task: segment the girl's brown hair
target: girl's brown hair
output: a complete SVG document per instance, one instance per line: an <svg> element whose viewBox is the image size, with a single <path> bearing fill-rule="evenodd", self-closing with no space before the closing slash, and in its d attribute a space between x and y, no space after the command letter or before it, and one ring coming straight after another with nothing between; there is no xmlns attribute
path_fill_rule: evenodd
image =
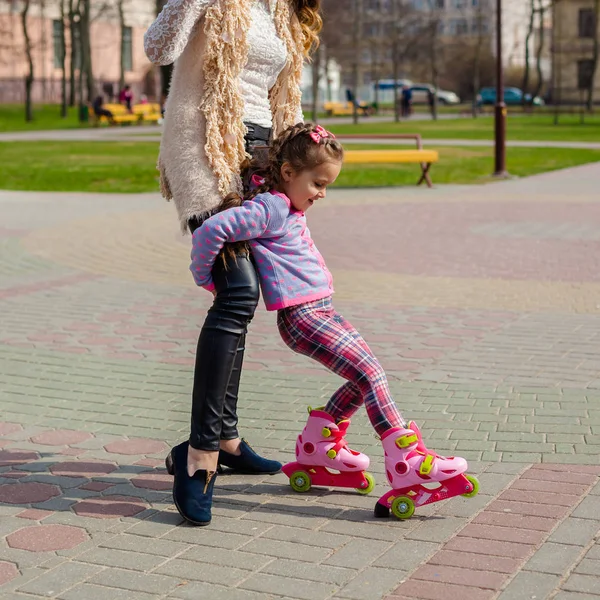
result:
<svg viewBox="0 0 600 600"><path fill-rule="evenodd" d="M296 173L311 169L326 162L342 162L344 153L342 146L330 132L326 132L322 127L311 123L298 123L283 131L272 143L268 152L268 157L266 161L260 155L250 161L246 161L242 164L241 171L242 178L246 192L243 198L238 194L234 193L227 195L218 207L218 212L242 205L244 201L249 200L260 194L280 187L282 183L281 174L281 169L284 163L288 163ZM230 256L235 257L237 253L247 251L247 245L244 241L232 244L226 244L225 249ZM262 184L250 189L251 181L254 175L264 180ZM225 262L225 253L222 258Z"/></svg>
<svg viewBox="0 0 600 600"><path fill-rule="evenodd" d="M305 56L309 55L311 50L315 50L319 45L319 34L323 26L323 22L320 13L321 0L294 0L295 11L301 26L304 37L304 52Z"/></svg>

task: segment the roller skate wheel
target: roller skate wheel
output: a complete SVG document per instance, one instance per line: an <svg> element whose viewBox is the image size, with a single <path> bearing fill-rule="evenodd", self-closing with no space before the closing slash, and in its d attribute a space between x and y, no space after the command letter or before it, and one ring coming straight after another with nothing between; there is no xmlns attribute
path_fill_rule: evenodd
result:
<svg viewBox="0 0 600 600"><path fill-rule="evenodd" d="M409 497L405 496L399 496L393 500L391 506L391 510L394 515L399 519L408 519L414 514L415 508L413 501Z"/></svg>
<svg viewBox="0 0 600 600"><path fill-rule="evenodd" d="M291 486L293 490L297 492L302 493L309 491L311 487L311 481L310 477L306 472L302 471L295 471L290 477L289 481Z"/></svg>
<svg viewBox="0 0 600 600"><path fill-rule="evenodd" d="M375 485L375 481L373 477L369 472L365 472L364 477L366 481L366 486L363 488L355 488L359 494L366 495L373 491Z"/></svg>
<svg viewBox="0 0 600 600"><path fill-rule="evenodd" d="M475 477L470 475L466 475L465 478L469 481L470 486L464 486L467 488L472 487L471 491L468 491L460 495L469 498L476 496L478 494L480 485L478 481Z"/></svg>

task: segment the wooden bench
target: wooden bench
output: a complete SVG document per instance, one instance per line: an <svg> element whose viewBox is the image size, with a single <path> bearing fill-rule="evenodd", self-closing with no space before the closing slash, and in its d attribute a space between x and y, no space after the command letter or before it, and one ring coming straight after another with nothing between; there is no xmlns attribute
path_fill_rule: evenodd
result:
<svg viewBox="0 0 600 600"><path fill-rule="evenodd" d="M113 121L117 124L141 124L141 115L130 113L124 105L110 103L112 104L104 104L103 108L110 111L113 116ZM98 117L94 114L95 120L94 124L97 125L109 121L108 117L104 116L105 115Z"/></svg>
<svg viewBox="0 0 600 600"><path fill-rule="evenodd" d="M431 189L432 183L429 173L431 166L439 160L439 155L437 151L423 149L420 134L381 134L377 135L363 134L337 135L337 139L350 139L354 140L383 138L384 139L410 139L416 142L417 149L399 150L395 149L359 150L346 150L344 156L344 162L348 164L388 164L411 163L420 164L422 175L416 185L421 185L424 181Z"/></svg>
<svg viewBox="0 0 600 600"><path fill-rule="evenodd" d="M352 116L354 111L352 102L324 102L324 109L328 116ZM358 107L358 114L365 115L371 114L373 108L365 103L360 104Z"/></svg>
<svg viewBox="0 0 600 600"><path fill-rule="evenodd" d="M157 103L148 103L144 104L133 105L133 114L139 116L143 122L152 122L157 123L162 117L160 109L160 105Z"/></svg>

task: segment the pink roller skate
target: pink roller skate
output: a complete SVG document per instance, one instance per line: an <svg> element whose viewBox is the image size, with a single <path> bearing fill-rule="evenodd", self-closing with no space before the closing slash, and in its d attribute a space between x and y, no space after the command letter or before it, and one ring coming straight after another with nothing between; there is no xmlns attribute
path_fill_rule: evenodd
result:
<svg viewBox="0 0 600 600"><path fill-rule="evenodd" d="M297 437L296 452L297 461L284 465L282 470L289 477L291 488L298 492L306 492L314 485L349 488L355 488L360 494L368 494L373 490L375 483L371 474L365 472L370 461L367 455L349 449L344 438L350 423L347 419L336 424L330 415L322 410L313 410L309 408L309 417L303 432Z"/></svg>
<svg viewBox="0 0 600 600"><path fill-rule="evenodd" d="M468 467L466 459L458 457L443 457L427 449L423 443L421 433L414 422L410 422L407 429L397 427L389 430L382 436L385 458L386 474L392 488L378 500L374 512L376 517L388 517L390 509L398 519L409 519L417 507L460 495L473 498L479 491L479 483L475 477L464 474Z"/></svg>

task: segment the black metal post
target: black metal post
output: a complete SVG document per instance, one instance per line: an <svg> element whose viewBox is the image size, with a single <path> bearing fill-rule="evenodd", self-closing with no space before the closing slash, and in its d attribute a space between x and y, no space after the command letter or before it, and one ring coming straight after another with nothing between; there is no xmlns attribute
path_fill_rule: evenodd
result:
<svg viewBox="0 0 600 600"><path fill-rule="evenodd" d="M501 0L496 0L496 10L497 14L496 23L496 71L496 93L495 116L495 170L493 175L497 177L503 177L507 175L506 168L506 106L504 102L504 86L502 56L502 7Z"/></svg>

